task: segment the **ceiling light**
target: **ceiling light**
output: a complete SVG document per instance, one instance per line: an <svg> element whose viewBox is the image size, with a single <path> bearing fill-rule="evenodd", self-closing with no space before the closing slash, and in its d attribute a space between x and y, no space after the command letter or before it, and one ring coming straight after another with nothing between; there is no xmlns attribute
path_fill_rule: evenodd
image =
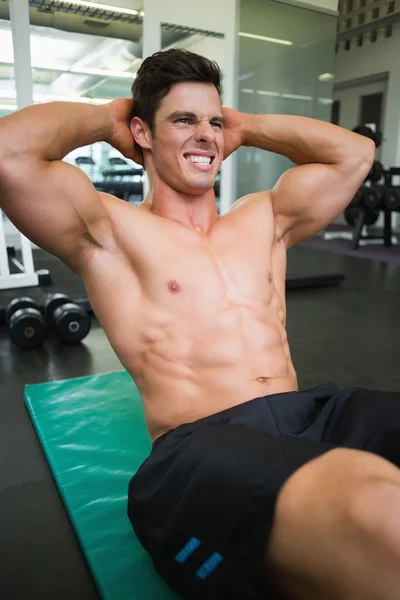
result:
<svg viewBox="0 0 400 600"><path fill-rule="evenodd" d="M243 93L253 93L254 91L253 89L247 88L242 88L241 91Z"/></svg>
<svg viewBox="0 0 400 600"><path fill-rule="evenodd" d="M254 72L250 72L239 76L238 79L239 81L243 81L253 76L254 74Z"/></svg>
<svg viewBox="0 0 400 600"><path fill-rule="evenodd" d="M91 98L83 96L80 97L76 96L61 96L49 94L38 94L34 93L33 98L34 102L52 102L57 101L76 102L94 104L104 104L108 103L112 101L112 99L95 98Z"/></svg>
<svg viewBox="0 0 400 600"><path fill-rule="evenodd" d="M105 69L99 69L88 67L54 67L48 66L32 65L32 69L39 70L50 71L69 74L92 75L103 77L112 78L121 78L132 79L136 78L136 74L126 71L116 71ZM5 65L13 66L15 64L11 61L0 61L0 66Z"/></svg>
<svg viewBox="0 0 400 600"><path fill-rule="evenodd" d="M18 96L17 95L15 90L1 90L0 93L0 100L10 99L14 99Z"/></svg>
<svg viewBox="0 0 400 600"><path fill-rule="evenodd" d="M292 45L294 44L290 41L279 39L264 36L253 34L243 32L239 32L239 36L254 39L285 45Z"/></svg>
<svg viewBox="0 0 400 600"><path fill-rule="evenodd" d="M83 68L78 68L71 67L62 71L66 73L71 73L92 75L96 75L104 77L124 78L133 79L137 76L132 73L124 71L115 71L104 69L99 69L87 67Z"/></svg>
<svg viewBox="0 0 400 600"><path fill-rule="evenodd" d="M318 76L318 80L321 82L325 82L330 81L335 78L334 74L330 73L323 73Z"/></svg>
<svg viewBox="0 0 400 600"><path fill-rule="evenodd" d="M333 99L329 98L318 98L318 102L325 105L329 105L333 104Z"/></svg>
<svg viewBox="0 0 400 600"><path fill-rule="evenodd" d="M305 100L309 101L313 100L313 97L309 96L299 95L286 93L282 93L281 96L284 98L294 99L301 100Z"/></svg>
<svg viewBox="0 0 400 600"><path fill-rule="evenodd" d="M81 6L89 8L96 8L109 11L132 15L138 15L140 11L120 7L112 6L95 2L91 2L84 0L61 0L62 3L72 4L74 5Z"/></svg>
<svg viewBox="0 0 400 600"><path fill-rule="evenodd" d="M59 101L76 102L98 104L104 104L108 103L112 101L112 99L98 98L93 98L82 96L62 96L50 94L43 94L33 93L33 102L46 102ZM17 95L16 90L2 90L0 93L0 100L11 99L16 99Z"/></svg>
<svg viewBox="0 0 400 600"><path fill-rule="evenodd" d="M261 90L256 90L256 93L260 95L273 96L280 96L280 93L271 91Z"/></svg>

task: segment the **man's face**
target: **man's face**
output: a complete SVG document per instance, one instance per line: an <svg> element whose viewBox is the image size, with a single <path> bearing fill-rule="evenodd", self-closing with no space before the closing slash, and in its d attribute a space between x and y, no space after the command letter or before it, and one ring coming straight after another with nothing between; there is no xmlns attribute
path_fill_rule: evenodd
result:
<svg viewBox="0 0 400 600"><path fill-rule="evenodd" d="M152 156L157 176L174 189L189 195L199 195L212 188L223 159L224 142L223 137L223 119L219 95L214 85L206 83L187 82L175 85L163 99L155 117L155 134L152 140Z"/></svg>

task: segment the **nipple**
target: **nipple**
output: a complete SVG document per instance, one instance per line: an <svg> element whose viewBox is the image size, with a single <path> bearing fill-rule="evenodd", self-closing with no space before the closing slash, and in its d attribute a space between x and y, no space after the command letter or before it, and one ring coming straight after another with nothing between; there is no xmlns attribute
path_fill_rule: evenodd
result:
<svg viewBox="0 0 400 600"><path fill-rule="evenodd" d="M178 293L180 290L181 289L179 285L175 280L172 280L168 282L168 288L171 293Z"/></svg>

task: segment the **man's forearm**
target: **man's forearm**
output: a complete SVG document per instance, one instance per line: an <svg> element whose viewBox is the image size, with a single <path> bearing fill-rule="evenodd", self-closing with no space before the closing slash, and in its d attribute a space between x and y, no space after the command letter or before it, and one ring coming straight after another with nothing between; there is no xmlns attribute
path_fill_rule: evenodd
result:
<svg viewBox="0 0 400 600"><path fill-rule="evenodd" d="M112 135L113 122L105 105L96 106L70 102L54 102L28 107L0 119L0 155L4 160L8 157L36 156L45 160L60 160L75 148L91 144L98 141L110 139Z"/></svg>
<svg viewBox="0 0 400 600"><path fill-rule="evenodd" d="M373 150L373 142L369 139L347 130L325 122L310 118L288 115L246 115L243 122L242 145L258 147L287 157L296 164L318 163L333 164L339 164L352 159L358 160L370 155Z"/></svg>

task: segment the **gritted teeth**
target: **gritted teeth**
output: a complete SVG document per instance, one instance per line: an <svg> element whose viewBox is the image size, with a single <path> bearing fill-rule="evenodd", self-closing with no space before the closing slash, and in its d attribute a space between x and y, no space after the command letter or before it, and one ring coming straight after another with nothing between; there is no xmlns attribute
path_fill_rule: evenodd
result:
<svg viewBox="0 0 400 600"><path fill-rule="evenodd" d="M213 161L213 157L200 156L198 155L189 154L184 157L190 162L205 164L209 164Z"/></svg>

